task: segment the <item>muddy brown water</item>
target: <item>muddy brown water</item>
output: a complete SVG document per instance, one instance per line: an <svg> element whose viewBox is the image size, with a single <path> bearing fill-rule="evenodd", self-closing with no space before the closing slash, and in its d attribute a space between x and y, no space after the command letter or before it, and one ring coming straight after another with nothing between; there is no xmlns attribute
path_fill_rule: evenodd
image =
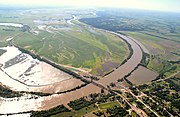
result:
<svg viewBox="0 0 180 117"><path fill-rule="evenodd" d="M153 80L158 76L158 73L152 71L142 66L139 66L128 78L128 80L134 84L138 85L151 82Z"/></svg>
<svg viewBox="0 0 180 117"><path fill-rule="evenodd" d="M133 50L133 53L130 59L124 64L115 70L115 71L108 75L96 82L103 85L104 86L106 86L112 82L116 82L118 79L122 78L134 69L140 62L142 58L142 52L140 48L136 42L135 42L129 38L125 36L115 33L113 34L115 34L126 40L131 46ZM85 87L83 87L80 89L70 92L64 94L56 95L55 95L51 97L47 97L42 103L42 107L39 108L39 110L49 109L53 107L57 106L61 104L67 105L67 103L76 99L80 98L84 96L88 96L90 94L95 93L99 93L101 90L102 89L92 84L90 84Z"/></svg>
<svg viewBox="0 0 180 117"><path fill-rule="evenodd" d="M84 96L88 96L90 94L95 93L99 93L101 90L101 88L92 84L88 84L88 85L77 90L66 93L60 94L55 94L50 96L44 97L43 96L43 101L39 102L41 103L38 107L33 109L27 106L23 101L19 100L18 103L24 103L24 104L26 108L18 108L19 111L17 112L21 112L33 110L46 110L62 104L66 105L71 101L78 99ZM116 82L118 79L122 78L130 72L140 63L142 56L142 52L140 48L136 42L135 42L129 38L125 36L113 32L109 32L115 34L119 36L128 42L131 46L133 50L133 53L130 59L124 64L118 68L113 72L96 82L101 85L106 86L112 82ZM11 111L7 111L9 110L5 111L11 113ZM37 103L39 103L38 100Z"/></svg>
<svg viewBox="0 0 180 117"><path fill-rule="evenodd" d="M128 61L113 72L110 74L106 76L100 80L99 79L99 83L104 84L102 85L107 85L111 83L111 82L115 82L119 79L122 78L134 69L140 62L142 58L142 52L139 46L132 40L125 36L115 33L116 34L126 40L131 46L133 50L133 53L131 57Z"/></svg>

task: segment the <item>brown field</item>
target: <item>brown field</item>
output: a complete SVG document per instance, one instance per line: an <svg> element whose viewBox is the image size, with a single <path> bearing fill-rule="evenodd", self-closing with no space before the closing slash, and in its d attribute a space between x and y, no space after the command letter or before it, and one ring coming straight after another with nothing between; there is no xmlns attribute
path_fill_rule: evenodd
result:
<svg viewBox="0 0 180 117"><path fill-rule="evenodd" d="M132 40L125 36L124 36L117 34L118 35L125 39L131 46L134 51L132 56L126 63L119 67L120 68L115 69L115 71L99 80L97 83L102 85L106 87L108 85L112 82L116 82L118 79L122 78L135 68L140 62L142 57L142 52L139 46ZM53 95L48 97L42 102L42 106L38 108L40 109L38 110L46 110L59 105L59 104L63 104L67 106L67 103L71 101L79 98L84 96L88 96L90 94L95 93L99 93L101 90L101 88L92 84L88 84L87 86L80 88L82 89L77 89L77 90L66 93L61 94L57 95ZM127 84L125 83L124 85L126 86Z"/></svg>
<svg viewBox="0 0 180 117"><path fill-rule="evenodd" d="M138 84L137 85L146 83L150 82L155 79L158 75L158 73L152 71L144 67L140 66L132 73L133 74L129 76L128 79L128 80L134 84Z"/></svg>

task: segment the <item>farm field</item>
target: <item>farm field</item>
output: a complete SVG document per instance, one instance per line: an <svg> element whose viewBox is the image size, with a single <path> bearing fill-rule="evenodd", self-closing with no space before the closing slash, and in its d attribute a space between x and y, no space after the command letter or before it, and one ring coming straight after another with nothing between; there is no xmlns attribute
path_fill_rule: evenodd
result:
<svg viewBox="0 0 180 117"><path fill-rule="evenodd" d="M78 11L67 10L65 13L59 12L59 13L55 10L45 11L41 12L38 10L34 10L30 11L26 10L27 11L20 11L15 15L13 11L8 13L1 16L0 21L5 22L14 22L12 17L15 17L17 24L20 20L24 24L29 26L27 31L23 32L20 28L0 26L1 34L0 46L4 46L8 44L7 39L12 38L12 42L20 46L44 57L57 63L76 68L79 68L97 76L102 76L109 72L114 68L120 65L123 60L128 56L128 49L126 43L124 42L118 37L114 35L91 27L79 22L77 18L86 17L93 17L94 14L88 11L85 12L78 16ZM11 17L8 16L11 15ZM23 15L23 17L20 16Z"/></svg>
<svg viewBox="0 0 180 117"><path fill-rule="evenodd" d="M153 80L155 80L158 75L158 73L152 71L144 67L140 66L127 78L127 79L134 84L139 85L139 84L143 84L151 82Z"/></svg>
<svg viewBox="0 0 180 117"><path fill-rule="evenodd" d="M180 63L180 27L179 14L166 12L126 9L110 8L87 8L59 8L27 9L20 9L0 10L0 105L0 115L6 116L11 115L34 117L83 117L106 117L116 117L120 116L125 117L149 117L164 117L179 116L180 111L179 109L180 69L179 63Z"/></svg>
<svg viewBox="0 0 180 117"><path fill-rule="evenodd" d="M30 92L32 91L36 92L53 93L69 90L74 88L83 84L81 80L74 78L70 75L64 72L59 70L44 62L42 62L36 59L33 59L30 55L22 53L22 52L15 47L11 46L12 47L8 47L0 48L1 52L2 50L6 51L0 57L0 64L2 65L0 71L1 76L0 80L3 84L8 86L11 89L17 91L26 91Z"/></svg>
<svg viewBox="0 0 180 117"><path fill-rule="evenodd" d="M180 43L178 39L176 40L171 39L171 37L167 36L164 35L164 38L168 38L166 39L164 39L160 38L150 35L146 34L143 32L122 32L126 34L128 34L127 35L137 39L139 41L149 50L151 56L150 57L150 61L148 65L146 66L150 69L158 72L159 73L165 73L165 75L169 75L180 70L180 66L178 64L179 59L180 61L180 56L177 54L180 52L178 48L180 48L179 42ZM177 38L175 35L174 38ZM152 34L156 35L153 33L152 33ZM169 34L171 34L170 32Z"/></svg>
<svg viewBox="0 0 180 117"><path fill-rule="evenodd" d="M93 18L83 18L79 21L81 21L88 24L98 28L102 28L108 30L115 31L119 33L124 34L133 38L137 40L143 45L146 47L149 52L146 54L150 54L150 60L148 65L147 66L148 69L158 72L161 76L168 76L180 70L179 65L180 55L179 57L180 49L180 44L179 46L180 40L179 36L180 34L180 22L178 19L180 18L178 13L170 13L150 11L133 10L113 9L107 9L106 12L102 11L96 12L99 17Z"/></svg>

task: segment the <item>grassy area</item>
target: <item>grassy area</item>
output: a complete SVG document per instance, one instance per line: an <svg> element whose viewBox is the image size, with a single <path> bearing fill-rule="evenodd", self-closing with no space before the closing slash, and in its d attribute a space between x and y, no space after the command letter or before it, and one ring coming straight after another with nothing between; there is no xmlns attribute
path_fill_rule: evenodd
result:
<svg viewBox="0 0 180 117"><path fill-rule="evenodd" d="M84 18L80 20L85 23L86 23L95 27L109 30L114 31L121 32L132 37L136 39L144 45L149 51L152 56L150 58L150 62L147 67L159 73L166 73L164 74L168 75L172 74L168 72L170 68L177 67L174 71L175 73L179 68L180 67L176 64L172 64L167 61L175 61L175 62L179 61L180 50L179 49L178 50L180 41L179 42L180 31L179 24L180 26L179 15L175 13L156 12L152 11L129 10L109 9L105 9L107 10L98 11L97 13L98 17L94 18Z"/></svg>
<svg viewBox="0 0 180 117"><path fill-rule="evenodd" d="M122 32L136 39L142 43L142 44L146 46L146 47L149 51L151 55L150 60L150 62L147 67L150 69L154 70L160 73L165 73L166 76L168 76L172 74L180 69L179 65L176 63L173 64L168 61L178 61L179 59L179 55L173 53L179 53L179 50L177 50L179 43L173 40L168 40L172 38L166 37L168 39L163 39L159 37L160 38L150 35L146 34L143 32ZM175 68L174 70L170 70L171 68ZM165 35L164 36L165 38Z"/></svg>
<svg viewBox="0 0 180 117"><path fill-rule="evenodd" d="M100 109L104 110L105 109L111 108L115 106L119 106L119 103L117 102L106 102L108 103L103 103L98 105Z"/></svg>
<svg viewBox="0 0 180 117"><path fill-rule="evenodd" d="M95 29L87 26L87 25L77 21L73 21L74 25L69 24L66 20L71 19L73 13L77 14L77 11L70 10L70 13L65 13L60 10L48 10L48 11L44 10L44 12L39 12L39 10L21 11L10 11L5 14L2 14L2 17L0 18L0 22L17 22L28 24L32 29L28 32L21 32L19 28L9 27L0 27L1 35L0 42L0 46L8 43L5 41L9 37L14 37L14 43L20 46L32 51L53 61L57 63L63 64L79 68L88 68L92 74L102 76L116 67L121 63L128 54L127 45L118 37L112 34ZM87 10L84 16L91 17ZM38 28L38 26L42 26L46 26L42 29ZM2 29L10 29L13 31L6 31ZM16 17L14 21L12 17ZM36 21L42 22L38 24ZM37 12L35 16L34 11ZM82 13L79 17L82 17ZM56 14L59 13L59 16Z"/></svg>
<svg viewBox="0 0 180 117"><path fill-rule="evenodd" d="M116 106L119 107L120 107L119 103L115 101L111 101L108 99L109 101L107 102L102 103L101 101L99 105L98 103L98 107L96 104L92 104L86 107L82 108L78 110L71 110L71 112L66 112L60 113L56 115L50 116L53 117L62 117L60 116L65 117L71 117L69 116L77 117L81 117L87 114L93 114L93 116L97 116L93 113L100 113L102 114L107 112L107 110L112 108Z"/></svg>
<svg viewBox="0 0 180 117"><path fill-rule="evenodd" d="M73 116L77 117L81 117L86 114L91 112L97 110L97 107L93 105L90 105L90 106L83 108L77 111L73 111L69 112L60 113L56 115L50 116L53 117L68 117L72 116L75 117Z"/></svg>

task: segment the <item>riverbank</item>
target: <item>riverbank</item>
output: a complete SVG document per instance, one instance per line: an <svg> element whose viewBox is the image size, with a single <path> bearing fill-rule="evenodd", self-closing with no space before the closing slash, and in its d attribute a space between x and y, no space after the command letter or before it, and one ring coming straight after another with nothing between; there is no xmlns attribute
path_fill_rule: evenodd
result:
<svg viewBox="0 0 180 117"><path fill-rule="evenodd" d="M67 103L76 99L78 99L84 96L88 96L89 94L96 93L100 93L102 87L100 87L91 83L86 86L81 88L74 91L69 92L62 94L56 94L49 96L43 97L43 99L40 103L36 109L30 108L27 107L26 109L18 108L19 109L13 112L20 112L34 110L47 110L51 108L55 107L61 104L67 105ZM113 32L111 32L124 39L131 45L133 52L133 53L130 59L128 59L126 63L114 70L115 71L111 73L98 81L96 81L97 84L101 84L102 86L107 87L110 83L115 82L119 79L122 78L134 69L140 62L142 58L142 53L141 49L137 43L136 43L131 39L123 35ZM0 112L1 113L13 113L11 112L13 109L10 111L1 111L5 109L1 109ZM17 100L16 102L21 104L21 100ZM1 103L2 108L4 106L2 105L6 103Z"/></svg>

